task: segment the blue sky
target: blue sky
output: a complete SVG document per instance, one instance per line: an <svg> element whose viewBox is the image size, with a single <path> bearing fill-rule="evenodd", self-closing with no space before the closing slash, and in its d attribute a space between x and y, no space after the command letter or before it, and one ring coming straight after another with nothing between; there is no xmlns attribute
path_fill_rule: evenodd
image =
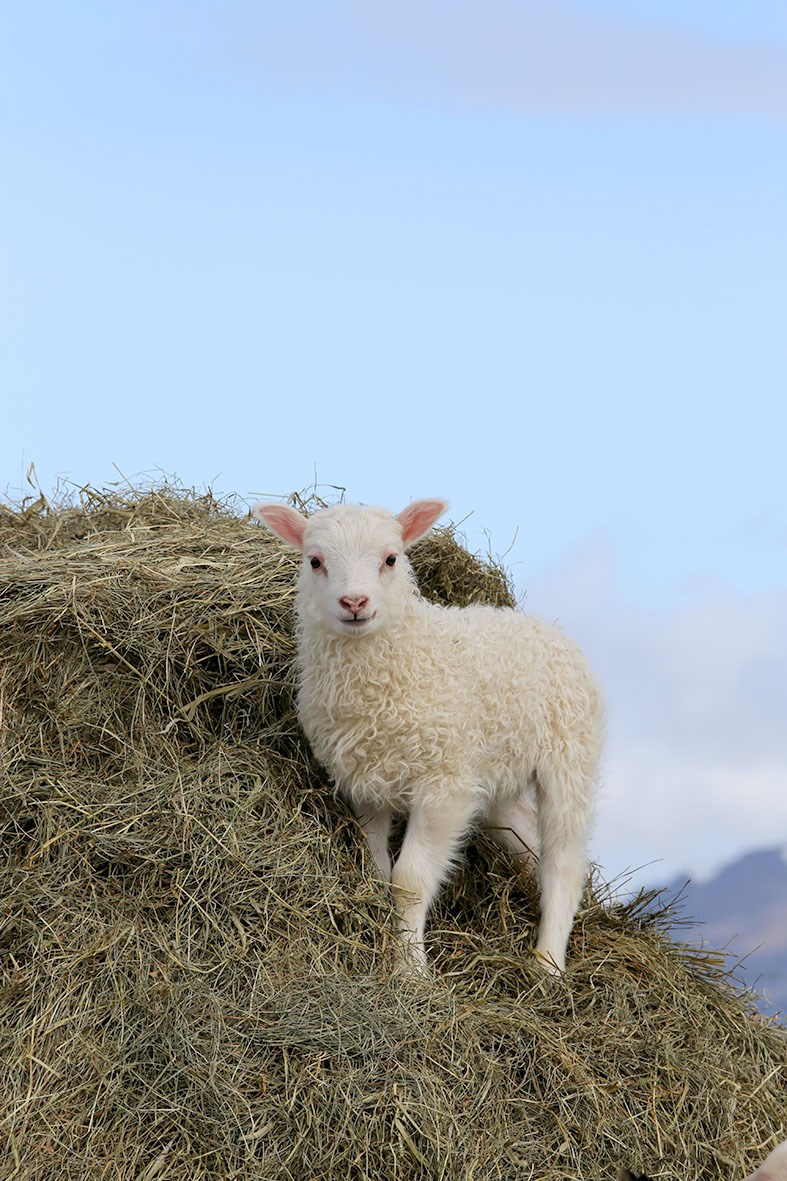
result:
<svg viewBox="0 0 787 1181"><path fill-rule="evenodd" d="M293 0L288 5L217 0L42 3L6 5L0 51L2 218L0 486L18 496L31 462L45 491L62 479L99 484L160 470L251 499L319 484L345 487L348 498L400 507L414 495L447 495L472 547L504 552L528 608L556 619L588 649L609 700L609 749L594 852L611 873L659 859L649 876L709 867L749 846L787 842L787 480L784 457L787 434L787 10L782 3L586 2Z"/></svg>

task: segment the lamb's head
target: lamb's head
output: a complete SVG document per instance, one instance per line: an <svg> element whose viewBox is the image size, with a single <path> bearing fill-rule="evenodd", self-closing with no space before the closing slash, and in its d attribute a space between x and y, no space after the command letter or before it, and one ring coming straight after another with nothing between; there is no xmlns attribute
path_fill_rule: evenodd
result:
<svg viewBox="0 0 787 1181"><path fill-rule="evenodd" d="M399 619L413 590L412 569L404 551L428 532L447 506L444 500L422 500L411 504L395 517L387 510L356 505L334 505L307 518L289 506L259 505L254 512L273 532L303 553L303 562L299 579L298 604L301 619L309 625L325 628L334 634L357 637L370 634Z"/></svg>

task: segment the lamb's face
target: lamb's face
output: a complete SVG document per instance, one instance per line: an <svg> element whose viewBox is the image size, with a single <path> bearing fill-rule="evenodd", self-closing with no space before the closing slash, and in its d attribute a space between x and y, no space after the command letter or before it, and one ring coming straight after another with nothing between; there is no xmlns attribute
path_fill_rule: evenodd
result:
<svg viewBox="0 0 787 1181"><path fill-rule="evenodd" d="M304 626L323 628L334 634L349 637L367 636L400 619L415 588L412 570L404 551L427 534L448 506L445 500L426 499L411 502L396 517L384 509L347 505L333 506L307 518L288 505L257 505L254 512L277 536L303 553L298 596L299 613Z"/></svg>
<svg viewBox="0 0 787 1181"><path fill-rule="evenodd" d="M299 583L299 610L303 621L316 623L339 635L358 638L372 634L399 618L412 591L412 571L404 553L403 530L398 520L385 510L340 504L316 514L308 521L303 534L303 562Z"/></svg>

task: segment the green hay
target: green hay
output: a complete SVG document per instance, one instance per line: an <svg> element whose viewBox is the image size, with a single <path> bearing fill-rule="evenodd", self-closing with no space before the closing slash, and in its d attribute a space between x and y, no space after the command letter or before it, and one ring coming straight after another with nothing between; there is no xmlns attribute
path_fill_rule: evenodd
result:
<svg viewBox="0 0 787 1181"><path fill-rule="evenodd" d="M417 983L397 974L390 895L378 881L356 824L310 756L293 715L291 608L297 557L225 504L165 487L136 493L83 491L77 504L38 503L0 509L0 818L2 829L0 1044L4 1084L0 1106L0 1177L40 1181L254 1179L604 1179L625 1165L656 1178L742 1178L787 1131L785 1032L761 1018L727 977L720 956L676 947L665 934L669 917L652 897L615 905L600 884L588 890L573 933L565 980L546 979L530 959L538 913L534 886L483 838L475 841L432 915L428 933L435 980ZM467 553L447 528L413 550L424 593L442 601L512 601L504 571Z"/></svg>

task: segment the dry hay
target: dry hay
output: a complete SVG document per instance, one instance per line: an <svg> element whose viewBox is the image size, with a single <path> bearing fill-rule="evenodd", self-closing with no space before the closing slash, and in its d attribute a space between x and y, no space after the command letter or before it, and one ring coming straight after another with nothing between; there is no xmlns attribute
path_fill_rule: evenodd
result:
<svg viewBox="0 0 787 1181"><path fill-rule="evenodd" d="M355 823L311 760L293 717L291 611L296 558L273 538L213 499L166 487L130 494L83 492L77 503L0 508L0 656L2 873L0 922L2 1090L0 1109L0 1177L21 1179L356 1179L613 1178L623 1164L656 1178L741 1178L786 1131L784 1032L758 1017L712 955L676 950L663 931L666 918L644 900L614 905L600 886L588 891L573 936L565 981L547 980L531 962L537 901L531 884L483 839L475 842L431 918L434 983L413 983L395 974L390 899L377 880ZM511 598L503 571L468 554L446 529L414 551L425 594L453 601Z"/></svg>

